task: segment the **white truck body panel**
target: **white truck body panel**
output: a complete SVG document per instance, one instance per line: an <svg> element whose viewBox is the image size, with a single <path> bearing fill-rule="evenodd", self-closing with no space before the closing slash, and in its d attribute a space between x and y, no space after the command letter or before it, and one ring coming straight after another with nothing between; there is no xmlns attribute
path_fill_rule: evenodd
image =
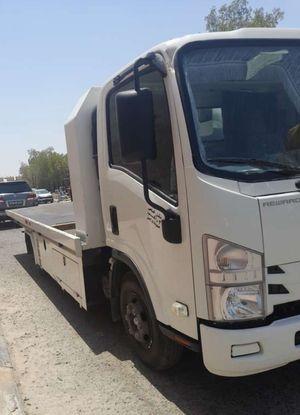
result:
<svg viewBox="0 0 300 415"><path fill-rule="evenodd" d="M296 179L287 179L285 180L275 180L271 182L248 183L244 182L239 182L238 187L240 192L246 195L257 197L258 196L262 196L273 195L291 192L295 192L295 185Z"/></svg>
<svg viewBox="0 0 300 415"><path fill-rule="evenodd" d="M83 308L87 309L86 295L85 290L82 257L75 254L68 250L67 250L51 240L46 238L44 233L43 235L34 234L34 241L36 245L38 254L37 264L55 279L57 283L75 299Z"/></svg>
<svg viewBox="0 0 300 415"><path fill-rule="evenodd" d="M278 265L291 263L299 261L300 234L298 226L300 222L300 197L299 192L293 192L274 195L259 197L259 202L260 206L263 231L265 262L266 266L272 265L276 263Z"/></svg>
<svg viewBox="0 0 300 415"><path fill-rule="evenodd" d="M207 301L205 288L204 267L204 263L202 251L203 243L203 235L218 235L219 238L236 243L259 252L263 252L263 244L258 203L255 199L227 189L223 186L210 185L209 178L203 175L194 175L194 169L186 169L187 179L193 190L188 193L190 211L190 220L193 225L190 230L193 250L193 265L194 273L195 293L197 309L197 316L203 318L208 318ZM251 225L249 228L249 219L251 216Z"/></svg>
<svg viewBox="0 0 300 415"><path fill-rule="evenodd" d="M97 155L93 155L92 134L92 113L96 110L101 90L101 87L93 87L84 94L78 102L65 126L65 130L70 177L76 222L76 233L85 238L85 241L88 248L94 248L106 245L102 215L102 211L97 173L96 161Z"/></svg>
<svg viewBox="0 0 300 415"><path fill-rule="evenodd" d="M276 321L270 326L239 330L228 330L216 329L202 325L200 326L201 330L202 346L204 362L211 372L223 376L244 376L262 372L285 365L290 362L300 359L300 348L295 346L294 341L294 337L299 328L300 320L300 316L296 316L281 320ZM249 344L260 344L260 352L255 354L236 357L232 358L232 345L247 345Z"/></svg>

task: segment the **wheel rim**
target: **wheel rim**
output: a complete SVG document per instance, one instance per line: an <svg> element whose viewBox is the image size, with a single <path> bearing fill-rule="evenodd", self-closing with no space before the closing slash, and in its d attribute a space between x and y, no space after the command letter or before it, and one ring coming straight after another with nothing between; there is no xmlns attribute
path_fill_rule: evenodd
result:
<svg viewBox="0 0 300 415"><path fill-rule="evenodd" d="M127 324L127 328L129 335L133 337L137 343L147 350L151 349L152 342L152 338L148 315L146 308L143 302L136 294L137 293L132 293L131 297L127 303L125 307L125 313L124 317Z"/></svg>

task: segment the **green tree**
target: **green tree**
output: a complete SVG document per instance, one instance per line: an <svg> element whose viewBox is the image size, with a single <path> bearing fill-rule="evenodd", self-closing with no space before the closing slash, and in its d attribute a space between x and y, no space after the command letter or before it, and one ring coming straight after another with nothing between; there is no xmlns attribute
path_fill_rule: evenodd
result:
<svg viewBox="0 0 300 415"><path fill-rule="evenodd" d="M21 163L20 169L19 171L21 176L30 183L32 187L42 188L46 188L50 190L54 190L64 184L64 180L69 176L68 167L67 155L55 152L53 148L49 147L44 150L40 151L33 149L28 150L28 163Z"/></svg>
<svg viewBox="0 0 300 415"><path fill-rule="evenodd" d="M284 12L279 8L273 8L273 10L269 12L265 11L263 7L257 8L252 8L249 4L248 0L233 0L232 2L222 5L218 10L214 5L209 14L205 17L206 25L206 30L210 32L235 30L235 29L247 27L276 27L280 21L284 18Z"/></svg>

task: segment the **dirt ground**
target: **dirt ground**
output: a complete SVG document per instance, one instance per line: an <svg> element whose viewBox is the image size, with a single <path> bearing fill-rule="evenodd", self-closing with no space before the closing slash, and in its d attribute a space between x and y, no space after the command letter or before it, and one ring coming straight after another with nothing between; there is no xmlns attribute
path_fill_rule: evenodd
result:
<svg viewBox="0 0 300 415"><path fill-rule="evenodd" d="M144 367L133 355L120 325L111 322L109 311L105 306L91 312L82 311L75 301L60 289L49 276L35 267L32 258L25 253L24 237L21 230L9 224L0 224L0 320L9 348L27 415L52 415L160 414L217 415L262 414L300 414L300 362L294 363L275 371L246 378L232 379L220 378L208 373L203 366L200 356L187 351L181 363L177 368L165 373L156 373Z"/></svg>

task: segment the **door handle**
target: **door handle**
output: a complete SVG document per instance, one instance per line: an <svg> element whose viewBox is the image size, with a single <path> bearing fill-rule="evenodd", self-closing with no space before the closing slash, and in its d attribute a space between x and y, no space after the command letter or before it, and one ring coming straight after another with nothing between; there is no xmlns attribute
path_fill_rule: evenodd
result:
<svg viewBox="0 0 300 415"><path fill-rule="evenodd" d="M117 210L116 206L112 206L112 205L109 207L110 211L110 215L111 223L112 233L116 235L119 235L119 230L118 221Z"/></svg>
<svg viewBox="0 0 300 415"><path fill-rule="evenodd" d="M178 244L182 243L181 222L180 216L176 213L175 213L170 210L169 210L165 212L165 217L162 221L162 231L164 239L169 242L174 244Z"/></svg>

